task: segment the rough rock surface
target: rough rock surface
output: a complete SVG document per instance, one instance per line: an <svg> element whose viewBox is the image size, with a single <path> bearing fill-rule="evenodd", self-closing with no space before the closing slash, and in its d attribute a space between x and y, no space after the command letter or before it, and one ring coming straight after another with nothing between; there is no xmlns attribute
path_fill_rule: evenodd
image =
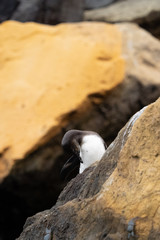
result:
<svg viewBox="0 0 160 240"><path fill-rule="evenodd" d="M43 23L48 24L55 24L61 22L74 22L81 21L83 20L84 0L78 0L80 1L72 0L67 1L63 0L46 0L21 0L18 6L14 12L13 13L11 17L12 20L17 20L23 22L31 21Z"/></svg>
<svg viewBox="0 0 160 240"><path fill-rule="evenodd" d="M78 0L80 1L72 0L12 0L1 0L0 5L0 22L10 19L20 21L22 22L31 21L48 24L55 24L63 22L72 22L83 21L83 16L85 9L95 9L95 11L90 11L85 13L85 19L100 21L114 22L124 22L129 21L138 23L142 27L146 29L159 38L160 36L160 29L159 25L160 17L159 0L151 0L153 1L143 0L139 1L135 0ZM119 2L115 4L114 2Z"/></svg>
<svg viewBox="0 0 160 240"><path fill-rule="evenodd" d="M160 4L159 0L154 0L150 1L146 0L128 0L126 1L122 1L115 3L110 6L98 9L93 10L85 11L84 16L84 20L88 21L103 21L112 23L125 22L132 22L137 23L151 32L158 37L160 37L160 29L159 25L160 19Z"/></svg>
<svg viewBox="0 0 160 240"><path fill-rule="evenodd" d="M85 0L85 8L88 9L93 9L103 7L108 5L116 1L114 0Z"/></svg>
<svg viewBox="0 0 160 240"><path fill-rule="evenodd" d="M14 12L18 5L18 0L1 0L0 5L0 22L10 19L13 13Z"/></svg>
<svg viewBox="0 0 160 240"><path fill-rule="evenodd" d="M24 24L15 22L5 22L0 27L0 41L1 47L0 61L1 65L0 74L1 83L0 96L1 122L0 126L1 132L0 138L1 146L0 174L1 178L0 191L1 198L0 207L0 220L1 224L0 233L0 239L16 239L26 217L44 209L52 207L64 185L58 176L65 159L60 144L62 137L65 131L72 128L93 130L99 132L108 144L112 142L118 132L128 120L130 116L141 108L157 99L160 94L160 43L146 32L131 24L121 24L114 26L103 23L64 24L52 27L31 23Z"/></svg>
<svg viewBox="0 0 160 240"><path fill-rule="evenodd" d="M22 21L20 22L33 21L48 24L55 24L59 22L70 21L68 22L75 21L82 21L83 19L83 10L86 9L91 9L106 6L116 0L81 0L77 1L73 0L68 1L64 0L1 0L0 5L0 22L10 19L15 20Z"/></svg>
<svg viewBox="0 0 160 240"><path fill-rule="evenodd" d="M104 239L108 240L123 239L123 240L132 239L131 232L134 236L134 238L143 240L150 239L158 240L160 236L160 222L159 224L160 213L159 209L160 203L160 147L159 143L160 137L160 98L155 104L150 105L134 115L126 125L120 132L114 142L108 148L101 161L96 164L85 171L70 182L61 194L57 203L52 209L42 212L28 219L24 227L24 231L18 239L20 240L33 239L63 239L91 239L95 240Z"/></svg>
<svg viewBox="0 0 160 240"><path fill-rule="evenodd" d="M83 17L84 4L84 0L71 0L65 1L67 0L62 0L60 11L59 22L75 22L82 21Z"/></svg>
<svg viewBox="0 0 160 240"><path fill-rule="evenodd" d="M38 19L39 14L42 4L42 0L21 0L15 11L12 14L11 19L16 20L23 22L30 21L37 21Z"/></svg>

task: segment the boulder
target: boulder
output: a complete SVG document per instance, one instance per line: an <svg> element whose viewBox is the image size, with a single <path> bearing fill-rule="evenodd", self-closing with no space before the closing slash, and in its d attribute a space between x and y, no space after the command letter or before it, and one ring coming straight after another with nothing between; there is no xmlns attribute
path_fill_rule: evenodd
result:
<svg viewBox="0 0 160 240"><path fill-rule="evenodd" d="M1 0L0 5L0 22L2 22L6 20L10 19L13 13L17 7L19 3L19 1L17 0Z"/></svg>
<svg viewBox="0 0 160 240"><path fill-rule="evenodd" d="M0 107L1 111L0 126L0 158L0 193L1 197L0 210L0 219L1 225L0 238L4 240L10 238L15 239L22 230L22 226L26 218L38 212L51 207L55 203L60 192L66 183L62 182L59 175L62 166L66 160L60 145L63 134L71 128L96 131L100 133L108 145L113 141L119 131L133 114L144 106L156 100L160 94L160 43L147 32L132 24L122 24L114 25L103 23L91 23L87 22L74 24L61 24L54 27L31 23L23 23L8 21L0 25L0 41L1 49L0 60L1 64L0 73L1 84L0 93Z"/></svg>
<svg viewBox="0 0 160 240"><path fill-rule="evenodd" d="M85 0L85 9L94 9L106 6L116 1L114 0Z"/></svg>
<svg viewBox="0 0 160 240"><path fill-rule="evenodd" d="M35 239L91 239L95 240L104 239L109 240L124 239L122 240L133 239L149 240L153 239L158 240L160 236L160 222L159 224L160 213L159 209L160 203L160 176L160 147L159 143L160 135L160 100L142 109L134 115L120 132L114 142L108 148L101 161L96 163L72 180L66 187L61 194L55 206L49 210L37 214L27 220L23 231L18 240Z"/></svg>
<svg viewBox="0 0 160 240"><path fill-rule="evenodd" d="M12 14L11 18L10 19L19 21L23 22L30 21L37 21L38 16L40 13L41 8L42 4L42 0L21 0L18 6Z"/></svg>
<svg viewBox="0 0 160 240"><path fill-rule="evenodd" d="M75 0L71 0L65 1L67 0L62 0L62 2L60 8L60 13L58 18L59 22L77 22L82 21L83 17L84 1L85 0L78 0L80 1Z"/></svg>
<svg viewBox="0 0 160 240"><path fill-rule="evenodd" d="M158 37L160 37L160 29L159 25L160 17L160 7L159 0L154 0L150 1L146 0L140 0L142 1L137 0L131 1L133 0L128 0L126 1L122 1L112 4L111 6L105 7L98 9L93 10L85 11L84 16L84 20L88 21L103 21L111 23L126 22L132 22L137 23L149 31L153 34Z"/></svg>

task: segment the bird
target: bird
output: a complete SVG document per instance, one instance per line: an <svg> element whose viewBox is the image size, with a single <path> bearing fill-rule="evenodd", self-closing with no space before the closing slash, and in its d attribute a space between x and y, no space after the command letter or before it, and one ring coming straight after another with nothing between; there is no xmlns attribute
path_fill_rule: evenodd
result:
<svg viewBox="0 0 160 240"><path fill-rule="evenodd" d="M76 168L79 167L79 173L81 173L87 168L95 162L101 160L101 159L107 148L107 145L99 134L93 131L85 131L73 129L68 131L67 131L63 137L61 143L62 147L66 153L70 154L70 158L67 161L63 166L60 174L63 179L66 179L69 174Z"/></svg>

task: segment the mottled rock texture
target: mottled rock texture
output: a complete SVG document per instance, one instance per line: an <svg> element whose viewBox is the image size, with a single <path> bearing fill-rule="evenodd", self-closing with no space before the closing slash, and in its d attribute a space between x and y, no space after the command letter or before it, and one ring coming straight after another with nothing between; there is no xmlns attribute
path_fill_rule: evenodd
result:
<svg viewBox="0 0 160 240"><path fill-rule="evenodd" d="M50 230L50 239L91 239L95 240L104 239L109 240L122 239L124 240L131 239L129 230L128 223L135 222L132 231L134 235L134 239L139 239L143 240L152 239L158 240L160 236L160 222L159 224L160 213L159 209L160 203L160 147L159 143L160 137L160 99L153 104L135 114L120 132L114 142L108 148L101 161L87 169L84 173L79 175L69 183L61 194L55 206L51 209L40 213L28 219L24 227L24 231L18 239L20 240L33 239L44 239L49 228Z"/></svg>
<svg viewBox="0 0 160 240"><path fill-rule="evenodd" d="M84 14L84 20L95 21L103 21L112 23L125 22L132 22L136 23L145 28L153 34L158 37L160 37L160 8L160 4L159 0L154 0L150 1L146 0L129 0L125 1L122 1L115 3L110 6L98 9L87 11Z"/></svg>
<svg viewBox="0 0 160 240"><path fill-rule="evenodd" d="M4 240L13 239L20 233L25 218L37 212L52 207L65 184L59 177L60 170L65 160L60 144L62 137L66 130L73 128L96 131L101 134L108 144L112 142L119 131L133 114L144 106L156 100L160 94L160 43L148 33L131 24L110 25L103 23L62 24L55 27L46 26L32 23L4 22L0 27L0 43L1 47L0 54L0 79L1 83L0 94L0 108L1 112L0 125L0 153L0 176L1 180L0 189L1 200L0 205L0 220L1 224L0 233L0 238Z"/></svg>
<svg viewBox="0 0 160 240"><path fill-rule="evenodd" d="M42 2L44 1L40 0L21 0L18 5L16 9L12 14L11 19L17 20L22 22L31 21L38 21L39 17L40 19L41 14Z"/></svg>
<svg viewBox="0 0 160 240"><path fill-rule="evenodd" d="M74 0L67 0L69 1L62 0L61 6L60 9L59 21L62 22L75 22L82 21L83 17L84 4L84 0L78 0L80 1Z"/></svg>
<svg viewBox="0 0 160 240"><path fill-rule="evenodd" d="M33 21L48 24L55 24L61 22L73 22L82 21L83 17L84 4L84 0L78 0L80 1L72 0L67 0L69 1L61 0L21 0L18 6L14 12L13 13L11 19L13 20L17 20L22 22Z"/></svg>
<svg viewBox="0 0 160 240"><path fill-rule="evenodd" d="M105 21L114 23L121 22L126 22L126 21L138 23L141 27L145 28L157 37L160 38L160 15L159 0L151 0L153 1L145 0L92 0L52 0L0 0L0 22L7 20L15 20L23 22L31 21L48 24L52 24L51 25L63 22L74 22L86 20L97 21ZM90 9L92 11L85 12L86 9Z"/></svg>
<svg viewBox="0 0 160 240"><path fill-rule="evenodd" d="M82 21L83 19L83 13L84 9L91 9L106 6L111 3L115 1L116 0L77 0L79 1L73 0L19 0L1 0L0 3L0 22L10 19L15 20L22 21L20 22L33 21L48 24L55 24L61 22L69 22Z"/></svg>
<svg viewBox="0 0 160 240"><path fill-rule="evenodd" d="M14 12L18 5L18 0L1 0L0 5L0 22L7 20L11 18L13 12Z"/></svg>
<svg viewBox="0 0 160 240"><path fill-rule="evenodd" d="M85 0L85 8L90 9L100 8L108 5L116 1L114 0Z"/></svg>

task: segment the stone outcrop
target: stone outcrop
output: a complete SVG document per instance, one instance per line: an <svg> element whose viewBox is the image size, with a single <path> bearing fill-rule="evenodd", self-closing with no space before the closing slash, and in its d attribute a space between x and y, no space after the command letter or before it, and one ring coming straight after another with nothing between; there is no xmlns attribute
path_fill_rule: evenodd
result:
<svg viewBox="0 0 160 240"><path fill-rule="evenodd" d="M33 239L80 239L104 239L109 240L121 239L125 240L130 239L142 239L140 240L153 239L158 240L160 235L160 225L159 221L160 213L159 209L160 203L160 195L159 197L160 187L159 173L160 165L160 147L159 143L160 135L160 99L153 104L145 108L135 114L120 132L114 142L108 148L101 161L87 169L70 182L61 194L55 206L51 209L38 214L28 219L24 227L24 231L18 239L20 240Z"/></svg>
<svg viewBox="0 0 160 240"><path fill-rule="evenodd" d="M15 20L22 21L20 22L33 21L48 24L55 24L59 22L64 22L64 21L68 22L81 21L83 20L83 13L84 9L92 9L102 7L112 3L116 0L78 0L80 1L72 0L67 1L63 0L1 0L0 5L0 22L10 19Z"/></svg>
<svg viewBox="0 0 160 240"><path fill-rule="evenodd" d="M127 21L137 23L142 27L146 29L154 35L159 38L160 36L160 30L159 26L160 16L159 0L151 0L153 1L143 0L139 1L137 0L131 1L133 0L78 0L80 1L72 0L11 0L1 0L0 7L0 22L10 19L11 20L15 20L23 22L31 21L48 24L52 24L51 25L63 22L74 22L86 20L95 21L104 21L112 23L125 22Z"/></svg>
<svg viewBox="0 0 160 240"><path fill-rule="evenodd" d="M55 24L61 22L73 22L82 21L83 17L84 3L85 5L84 0L78 0L80 1L72 0L68 1L60 0L44 0L31 0L33 1L27 0L21 0L15 11L13 13L11 17L12 20L17 20L23 22L31 21L43 23L48 24Z"/></svg>
<svg viewBox="0 0 160 240"><path fill-rule="evenodd" d="M132 22L136 23L145 28L153 34L157 36L158 37L160 37L160 29L159 25L160 17L160 7L159 0L147 1L149 0L140 0L142 1L137 0L131 1L133 0L129 0L125 1L122 1L115 3L110 6L98 9L93 10L85 11L84 16L84 20L88 21L103 21L111 23L126 22Z"/></svg>
<svg viewBox="0 0 160 240"><path fill-rule="evenodd" d="M1 0L0 5L0 22L2 22L6 20L10 19L13 13L16 9L18 5L18 0Z"/></svg>
<svg viewBox="0 0 160 240"><path fill-rule="evenodd" d="M116 1L114 0L85 0L85 9L94 9L103 7L108 5Z"/></svg>
<svg viewBox="0 0 160 240"><path fill-rule="evenodd" d="M61 4L60 13L58 18L59 20L59 22L77 22L82 21L83 17L84 4L84 0L78 0L80 1L74 0L69 0L67 1L63 0Z"/></svg>
<svg viewBox="0 0 160 240"><path fill-rule="evenodd" d="M42 5L42 0L21 0L18 5L16 9L12 14L11 19L17 20L22 22L31 21L37 21L42 18L41 14L42 10L41 11Z"/></svg>
<svg viewBox="0 0 160 240"><path fill-rule="evenodd" d="M0 71L1 86L0 91L1 125L0 146L1 150L0 173L1 182L0 187L1 203L0 207L1 213L0 217L1 227L0 238L5 240L12 235L12 239L18 235L26 217L32 215L37 212L51 207L55 203L60 192L66 183L62 182L59 176L60 170L65 160L60 144L63 135L65 131L72 128L93 130L99 132L109 145L116 136L119 131L133 114L144 106L156 100L160 94L160 45L158 40L154 39L151 35L132 24L123 24L113 25L102 23L61 24L54 27L31 23L5 22L0 27L0 43L2 47L0 57L1 66Z"/></svg>

